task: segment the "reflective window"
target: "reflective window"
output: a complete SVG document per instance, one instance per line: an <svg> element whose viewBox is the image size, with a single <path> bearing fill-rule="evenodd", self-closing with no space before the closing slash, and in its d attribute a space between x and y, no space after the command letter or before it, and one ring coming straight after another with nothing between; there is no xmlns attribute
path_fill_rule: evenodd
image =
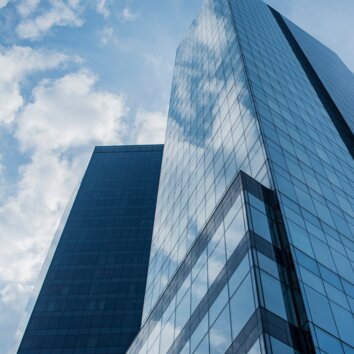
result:
<svg viewBox="0 0 354 354"><path fill-rule="evenodd" d="M353 314L347 311L341 307L336 304L332 303L331 304L331 305L333 313L338 330L340 338L350 345L354 347L354 338L353 334L354 322Z"/></svg>
<svg viewBox="0 0 354 354"><path fill-rule="evenodd" d="M265 303L265 307L272 312L285 319L287 319L287 317L284 302L283 294L280 282L275 278L262 271L261 270L262 288Z"/></svg>
<svg viewBox="0 0 354 354"><path fill-rule="evenodd" d="M342 354L343 350L339 340L332 336L326 332L318 328L316 328L316 333L319 345L322 350L328 353L335 353Z"/></svg>
<svg viewBox="0 0 354 354"><path fill-rule="evenodd" d="M172 344L174 339L174 316L172 316L168 321L161 331L160 342L160 353L166 353Z"/></svg>
<svg viewBox="0 0 354 354"><path fill-rule="evenodd" d="M196 307L199 303L200 301L206 293L208 288L207 275L207 268L205 263L205 266L199 273L194 280L192 284L192 313Z"/></svg>
<svg viewBox="0 0 354 354"><path fill-rule="evenodd" d="M273 337L271 337L271 341L272 351L273 354L295 354L294 349L293 349L284 343L280 341Z"/></svg>
<svg viewBox="0 0 354 354"><path fill-rule="evenodd" d="M309 309L312 316L313 321L324 329L335 335L337 334L336 328L331 309L327 298L309 287L305 286L308 304L309 304Z"/></svg>
<svg viewBox="0 0 354 354"><path fill-rule="evenodd" d="M191 300L190 293L188 290L187 292L177 307L176 312L176 324L175 322L176 331L175 336L177 336L179 332L184 326L190 316L190 304Z"/></svg>
<svg viewBox="0 0 354 354"><path fill-rule="evenodd" d="M191 353L199 354L202 354L209 353L209 339L208 335L205 335L201 342L199 344L195 351Z"/></svg>
<svg viewBox="0 0 354 354"><path fill-rule="evenodd" d="M277 266L276 262L259 252L257 252L258 259L259 263L259 267L263 270L269 273L274 276L274 277L279 278L278 266Z"/></svg>
<svg viewBox="0 0 354 354"><path fill-rule="evenodd" d="M242 210L240 210L233 220L231 222L225 233L226 248L227 254L227 258L229 258L232 254L243 237L245 233L245 229Z"/></svg>
<svg viewBox="0 0 354 354"><path fill-rule="evenodd" d="M224 287L224 288L215 300L213 304L211 306L209 310L209 319L210 323L213 323L218 315L219 315L221 311L229 300L227 286Z"/></svg>
<svg viewBox="0 0 354 354"><path fill-rule="evenodd" d="M230 312L228 304L222 312L215 322L211 325L210 332L210 352L217 354L224 354L228 348L231 344L231 333Z"/></svg>
<svg viewBox="0 0 354 354"><path fill-rule="evenodd" d="M198 346L205 334L207 333L208 329L208 314L206 314L206 315L199 324L197 328L194 331L191 337L191 352L193 353L194 351ZM206 349L204 348L209 345L208 342L205 342L202 347L202 348ZM205 351L208 352L208 351L209 350Z"/></svg>
<svg viewBox="0 0 354 354"><path fill-rule="evenodd" d="M208 258L208 276L209 286L211 285L225 264L226 263L225 244L224 239L222 238L211 253Z"/></svg>
<svg viewBox="0 0 354 354"><path fill-rule="evenodd" d="M253 298L253 294L252 281L249 273L233 296L230 301L231 314L232 324L232 334L233 339L235 339L244 326L255 310L255 307Z"/></svg>
<svg viewBox="0 0 354 354"><path fill-rule="evenodd" d="M232 296L243 280L249 271L250 270L249 259L248 253L242 260L233 274L229 280L229 288L230 296Z"/></svg>

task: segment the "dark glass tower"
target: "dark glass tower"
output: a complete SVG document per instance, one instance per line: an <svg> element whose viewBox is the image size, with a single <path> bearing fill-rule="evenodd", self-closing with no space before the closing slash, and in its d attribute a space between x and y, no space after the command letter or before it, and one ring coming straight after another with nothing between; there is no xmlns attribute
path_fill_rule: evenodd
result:
<svg viewBox="0 0 354 354"><path fill-rule="evenodd" d="M334 53L305 33L260 0L206 0L199 14L177 51L158 197L145 299L142 329L127 352L132 354L181 353L328 353L353 354L354 340L354 216L353 110L354 76Z"/></svg>
<svg viewBox="0 0 354 354"><path fill-rule="evenodd" d="M157 194L163 147L162 145L96 147L78 192L46 275L19 348L18 353L34 354L75 353L125 353L140 327Z"/></svg>

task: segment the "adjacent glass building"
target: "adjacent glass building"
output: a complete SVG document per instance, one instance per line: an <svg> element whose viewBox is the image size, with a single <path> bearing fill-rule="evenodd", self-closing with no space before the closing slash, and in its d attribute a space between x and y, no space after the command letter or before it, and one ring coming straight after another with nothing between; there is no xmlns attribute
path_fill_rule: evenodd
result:
<svg viewBox="0 0 354 354"><path fill-rule="evenodd" d="M145 293L141 329L126 352L132 354L199 353L282 354L295 353L350 354L354 353L354 108L354 76L334 53L260 0L205 0L200 13L177 50L165 143L163 154ZM65 307L51 291L71 291L54 287L63 280L77 284L85 280L87 268L104 280L104 286L93 287L93 304L90 300L91 288L75 288L85 299L74 304L81 307L79 316L92 309L77 340L87 345L82 351L59 349L42 353L120 353L139 328L130 316L111 316L92 318L100 306L97 293L110 299L103 303L128 315L132 305L111 297L109 288L121 289L120 285L131 272L120 260L136 257L131 244L124 237L119 241L108 232L86 234L85 223L99 223L102 214L85 200L85 195L101 201L101 193L110 200L102 203L108 209L103 213L118 229L134 227L141 216L123 221L113 209L130 215L129 208L138 208L145 198L135 197L127 204L121 198L117 205L110 199L130 187L131 180L121 183L120 171L100 190L94 182L87 182L87 190L79 192L76 203L90 209L81 215L75 204L60 243L23 341L28 349L41 338L41 348L56 340L71 341L65 335L76 319L70 311L67 318L56 321L56 312ZM90 235L94 238L95 249L110 253L104 259L118 266L116 277L102 270L97 256L86 258L82 268L69 268L76 258L62 254L69 246L81 253L81 248L75 244L84 237L90 248ZM162 147L155 148L151 185L133 168L128 174L142 178L138 195L150 195L148 224L151 229ZM141 304L146 266L139 265L141 282L123 286L124 292ZM150 243L147 239L138 248L147 262ZM113 351L99 351L104 340L116 343ZM105 168L95 168L92 172L103 173L111 162L106 162ZM137 306L134 319L140 320L141 307ZM69 240L74 231L78 232L73 241ZM124 330L132 334L127 341ZM101 220L104 230L108 220Z"/></svg>
<svg viewBox="0 0 354 354"><path fill-rule="evenodd" d="M157 193L163 149L162 145L96 147L69 214L54 253L19 348L18 353L34 354L75 353L125 353L140 328Z"/></svg>
<svg viewBox="0 0 354 354"><path fill-rule="evenodd" d="M127 353L152 353L335 353L354 353L354 198L353 128L354 108L354 76L335 54L260 0L206 0L199 14L177 51L157 205L145 299L142 328Z"/></svg>

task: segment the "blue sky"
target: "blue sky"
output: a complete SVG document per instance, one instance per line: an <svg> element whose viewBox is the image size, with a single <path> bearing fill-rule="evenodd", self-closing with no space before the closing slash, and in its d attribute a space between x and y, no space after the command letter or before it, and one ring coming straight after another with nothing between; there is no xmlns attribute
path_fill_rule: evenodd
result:
<svg viewBox="0 0 354 354"><path fill-rule="evenodd" d="M163 141L175 50L201 4L201 0L17 0L0 0L0 353L7 353L13 342L18 324L69 196L83 174L93 147L102 144L158 143ZM352 44L354 4L351 0L267 0L277 9L338 53L347 65L354 71L354 48Z"/></svg>

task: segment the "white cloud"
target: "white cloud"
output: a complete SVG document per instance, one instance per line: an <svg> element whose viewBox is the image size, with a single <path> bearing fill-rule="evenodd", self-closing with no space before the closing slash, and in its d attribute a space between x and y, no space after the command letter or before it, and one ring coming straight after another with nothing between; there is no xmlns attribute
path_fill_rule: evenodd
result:
<svg viewBox="0 0 354 354"><path fill-rule="evenodd" d="M97 0L96 11L105 17L108 17L110 14L110 12L107 6L106 0Z"/></svg>
<svg viewBox="0 0 354 354"><path fill-rule="evenodd" d="M67 75L57 80L46 80L40 83L33 91L33 101L24 108L18 119L18 129L16 136L20 141L22 148L29 149L38 148L60 150L101 142L108 144L119 143L123 130L122 118L126 111L123 97L107 92L95 90L94 85L97 78L89 72L80 70L80 72Z"/></svg>
<svg viewBox="0 0 354 354"><path fill-rule="evenodd" d="M122 21L124 21L128 22L136 20L138 18L138 14L136 13L134 13L127 7L123 9L119 16Z"/></svg>
<svg viewBox="0 0 354 354"><path fill-rule="evenodd" d="M160 144L164 142L165 134L167 119L167 115L163 113L159 112L148 112L143 110L139 110L137 114L135 123L136 133L136 144Z"/></svg>
<svg viewBox="0 0 354 354"><path fill-rule="evenodd" d="M1 330L0 335L0 349L2 353L6 353L9 345L8 343L14 339L9 337L9 333L15 333L16 329L18 325L18 319L22 314L22 312L26 305L29 296L32 290L32 286L23 285L19 283L10 283L4 286L0 285L1 288L0 293L0 326Z"/></svg>
<svg viewBox="0 0 354 354"><path fill-rule="evenodd" d="M38 39L44 35L55 26L68 26L79 27L83 25L83 21L80 17L83 9L80 4L80 0L50 0L50 5L47 10L32 18L25 19L17 26L16 31L19 37L23 39L29 39L33 40Z"/></svg>
<svg viewBox="0 0 354 354"><path fill-rule="evenodd" d="M17 6L17 10L21 17L27 17L33 13L36 9L38 6L40 2L40 0L23 0L19 2Z"/></svg>
<svg viewBox="0 0 354 354"><path fill-rule="evenodd" d="M106 45L112 41L113 37L114 31L112 27L104 27L101 32L100 35L100 42L104 45Z"/></svg>
<svg viewBox="0 0 354 354"><path fill-rule="evenodd" d="M1 154L0 155L0 199L2 199L5 194L6 185L6 181L4 175L5 168L3 164L3 158Z"/></svg>
<svg viewBox="0 0 354 354"><path fill-rule="evenodd" d="M10 48L3 50L0 49L0 123L11 123L14 119L15 115L21 107L23 103L23 99L20 92L20 82L30 73L54 69L65 62L69 61L69 57L60 53L37 50L28 47L14 46Z"/></svg>
<svg viewBox="0 0 354 354"><path fill-rule="evenodd" d="M9 0L0 0L0 9L4 7L8 4Z"/></svg>

